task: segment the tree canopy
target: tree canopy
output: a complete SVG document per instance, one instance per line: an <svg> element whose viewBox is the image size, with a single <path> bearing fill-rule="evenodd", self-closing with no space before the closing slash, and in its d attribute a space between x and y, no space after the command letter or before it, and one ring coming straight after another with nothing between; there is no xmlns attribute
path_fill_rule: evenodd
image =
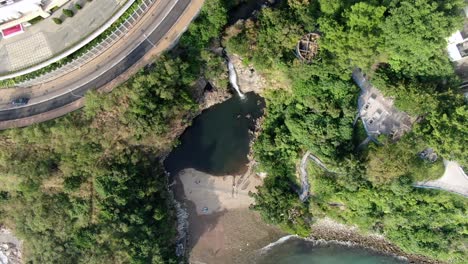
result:
<svg viewBox="0 0 468 264"><path fill-rule="evenodd" d="M294 230L307 230L307 223L294 217L285 217L280 212L299 211L301 220L323 216L328 216L348 224L359 226L363 232L379 232L407 252L426 255L441 260L462 264L467 254L462 242L466 237L462 230L467 223L463 216L466 212L467 204L464 198L442 192L416 189L411 185L416 181L439 178L443 173L442 159L454 159L464 164L467 159L465 146L467 145L466 104L457 90L459 82L445 52L446 38L462 25L461 9L465 5L463 0L437 1L421 0L321 1L288 1L274 9L264 8L257 17L236 26L239 30L225 41L230 52L239 53L270 79L270 84L277 90L266 93L267 109L262 132L254 145L255 158L260 162L259 169L269 175L255 196L257 203L255 207L267 220ZM396 107L407 112L417 121L410 132L396 142L389 138L380 137L381 145L371 143L364 149L357 146L365 139L363 127L353 125L357 112L357 98L360 90L351 79L351 70L358 66L367 73L372 83L386 95L394 99ZM299 206L297 171L299 158L306 150L310 151L328 166L330 173L317 166L310 166L312 193L308 213ZM319 55L308 65L292 55L300 36L310 32L320 32ZM433 148L440 157L435 163L421 159L417 154L428 147ZM341 209L329 204L342 204Z"/></svg>
<svg viewBox="0 0 468 264"><path fill-rule="evenodd" d="M13 129L0 132L0 178L4 184L0 185L0 221L15 229L15 233L24 241L24 261L30 263L178 263L182 260L176 256L176 225L175 212L172 196L168 189L167 176L159 159L175 144L176 138L200 110L191 94L194 82L211 68L219 68L220 60L213 60L216 56L206 51L211 39L218 37L221 28L226 22L226 11L222 2L215 0L208 0L199 17L182 37L180 45L140 71L128 81L107 95L95 91L87 94L85 108L54 120L21 129Z"/></svg>

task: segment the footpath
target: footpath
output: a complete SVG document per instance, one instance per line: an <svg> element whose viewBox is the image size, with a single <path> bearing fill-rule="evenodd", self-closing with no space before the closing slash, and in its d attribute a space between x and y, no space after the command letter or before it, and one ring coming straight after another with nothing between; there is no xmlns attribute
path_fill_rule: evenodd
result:
<svg viewBox="0 0 468 264"><path fill-rule="evenodd" d="M463 196L468 197L468 177L461 166L457 162L444 160L445 171L442 177L438 179L429 181L418 182L413 186L420 188L437 189L455 193Z"/></svg>

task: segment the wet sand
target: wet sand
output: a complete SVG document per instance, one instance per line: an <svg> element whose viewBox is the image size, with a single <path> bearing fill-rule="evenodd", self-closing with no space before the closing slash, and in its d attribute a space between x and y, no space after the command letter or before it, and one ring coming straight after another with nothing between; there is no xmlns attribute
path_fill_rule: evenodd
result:
<svg viewBox="0 0 468 264"><path fill-rule="evenodd" d="M259 214L248 209L235 209L212 215L198 215L190 218L190 235L189 242L191 247L190 258L190 263L255 263L255 258L259 250L272 242L277 240L285 234L274 227L266 224L261 220Z"/></svg>

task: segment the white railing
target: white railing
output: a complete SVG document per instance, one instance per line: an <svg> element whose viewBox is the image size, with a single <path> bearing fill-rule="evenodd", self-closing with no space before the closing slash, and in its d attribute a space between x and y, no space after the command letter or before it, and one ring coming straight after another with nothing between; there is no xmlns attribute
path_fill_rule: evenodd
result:
<svg viewBox="0 0 468 264"><path fill-rule="evenodd" d="M131 15L114 30L114 32L105 38L99 43L83 54L79 57L63 65L58 68L37 77L15 84L15 86L26 87L51 81L73 71L78 69L82 66L95 58L107 50L126 34L155 2L159 0L143 0L141 4L136 8L132 15ZM102 30L101 29L98 35L102 34L107 29L135 2L135 0L131 0L127 2L126 6L119 11L120 15L116 15L116 19ZM74 48L71 50L67 51L66 56L63 56L55 61L62 59L83 47L91 41L87 41L84 45L80 46L78 49ZM94 36L93 40L98 36ZM0 77L1 80L4 77Z"/></svg>

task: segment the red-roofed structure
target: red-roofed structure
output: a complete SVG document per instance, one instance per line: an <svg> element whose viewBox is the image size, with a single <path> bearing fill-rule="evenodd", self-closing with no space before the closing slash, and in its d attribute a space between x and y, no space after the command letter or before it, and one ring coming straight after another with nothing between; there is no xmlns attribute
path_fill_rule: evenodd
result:
<svg viewBox="0 0 468 264"><path fill-rule="evenodd" d="M21 24L19 24L14 26L13 26L2 30L1 32L3 37L6 38L12 37L13 36L24 32L23 28Z"/></svg>

